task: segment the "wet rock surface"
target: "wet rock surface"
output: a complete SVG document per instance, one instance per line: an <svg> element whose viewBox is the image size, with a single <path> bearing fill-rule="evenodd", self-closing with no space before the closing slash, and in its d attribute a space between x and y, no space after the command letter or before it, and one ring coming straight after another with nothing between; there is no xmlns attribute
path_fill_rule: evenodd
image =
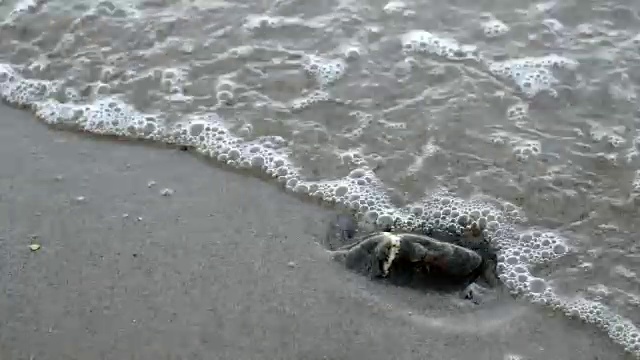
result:
<svg viewBox="0 0 640 360"><path fill-rule="evenodd" d="M355 217L350 214L340 213L331 220L325 244L333 254L333 259L343 264L350 270L370 277L376 280L384 280L394 285L405 286L425 291L443 291L448 292L459 291L462 297L475 301L481 293L486 292L486 288L496 287L498 283L496 272L496 250L489 240L469 234L459 235L425 229L416 229L409 231L397 231L393 228L375 229L359 223Z"/></svg>

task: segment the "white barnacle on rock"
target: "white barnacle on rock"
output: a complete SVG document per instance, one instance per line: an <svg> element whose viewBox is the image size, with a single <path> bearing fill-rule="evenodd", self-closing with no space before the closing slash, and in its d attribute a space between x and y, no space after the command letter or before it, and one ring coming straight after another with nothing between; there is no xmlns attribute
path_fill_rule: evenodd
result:
<svg viewBox="0 0 640 360"><path fill-rule="evenodd" d="M387 276L390 268L398 253L400 249L400 237L394 234L387 232L383 232L384 239L383 246L388 249L387 256L386 260L382 263L383 276Z"/></svg>

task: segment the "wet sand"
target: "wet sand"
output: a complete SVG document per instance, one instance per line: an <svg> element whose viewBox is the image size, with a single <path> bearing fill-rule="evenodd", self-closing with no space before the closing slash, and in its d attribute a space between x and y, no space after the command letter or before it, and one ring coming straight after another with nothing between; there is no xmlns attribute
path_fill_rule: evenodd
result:
<svg viewBox="0 0 640 360"><path fill-rule="evenodd" d="M0 105L0 292L0 359L402 359L503 359L507 353L521 354L523 359L623 359L623 352L595 328L504 297L497 307L468 311L464 317L455 313L457 304L448 297L425 295L417 299L416 294L371 283L331 262L319 242L324 235L330 211L290 196L272 184L218 168L180 150L104 139L49 129L27 113ZM32 241L42 247L32 252L28 246ZM161 194L165 187L175 191L169 197ZM509 316L498 315L502 308Z"/></svg>

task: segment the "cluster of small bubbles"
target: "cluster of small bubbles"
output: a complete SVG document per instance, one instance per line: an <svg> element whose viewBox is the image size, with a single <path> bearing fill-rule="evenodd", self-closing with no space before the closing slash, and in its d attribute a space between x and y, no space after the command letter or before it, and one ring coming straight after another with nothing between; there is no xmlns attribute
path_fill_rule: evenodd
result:
<svg viewBox="0 0 640 360"><path fill-rule="evenodd" d="M519 223L525 221L526 219L525 215L514 205L508 202L504 202L501 209L503 217L507 220L515 223Z"/></svg>
<svg viewBox="0 0 640 360"><path fill-rule="evenodd" d="M414 14L415 12L409 9L406 3L402 1L398 0L391 0L383 7L383 11L387 14L391 15L392 14L401 14L405 16L409 16Z"/></svg>
<svg viewBox="0 0 640 360"><path fill-rule="evenodd" d="M124 8L118 7L113 3L109 1L100 1L95 7L91 8L89 12L96 15L118 17L123 18L129 16L134 16L136 13L136 11L130 8Z"/></svg>
<svg viewBox="0 0 640 360"><path fill-rule="evenodd" d="M248 58L254 53L255 49L253 46L246 45L242 45L230 49L228 50L223 54L222 54L221 58L232 58L236 59L243 58Z"/></svg>
<svg viewBox="0 0 640 360"><path fill-rule="evenodd" d="M385 163L385 157L379 154L375 153L369 153L365 155L364 156L364 161L366 165L367 166L371 168L377 169L378 168L383 164Z"/></svg>
<svg viewBox="0 0 640 360"><path fill-rule="evenodd" d="M640 307L640 296L634 295L635 294L626 293L626 297L627 297L626 303L631 306L638 307Z"/></svg>
<svg viewBox="0 0 640 360"><path fill-rule="evenodd" d="M329 95L326 91L318 90L314 90L309 94L299 98L294 99L290 102L290 106L291 110L295 111L299 111L307 108L317 103L327 101L330 99Z"/></svg>
<svg viewBox="0 0 640 360"><path fill-rule="evenodd" d="M598 24L588 23L583 23L576 26L573 30L573 35L579 39L581 38L590 40L594 37L602 35L610 36L608 29Z"/></svg>
<svg viewBox="0 0 640 360"><path fill-rule="evenodd" d="M599 142L603 140L607 135L606 131L598 124L594 123L590 123L591 127L589 134L590 139L595 142Z"/></svg>
<svg viewBox="0 0 640 360"><path fill-rule="evenodd" d="M514 140L512 144L514 154L517 160L521 161L525 161L532 157L535 157L539 155L541 150L541 143L537 140Z"/></svg>
<svg viewBox="0 0 640 360"><path fill-rule="evenodd" d="M99 83L92 85L92 94L94 98L96 98L107 95L111 92L111 86L108 84L102 83Z"/></svg>
<svg viewBox="0 0 640 360"><path fill-rule="evenodd" d="M604 128L601 124L591 121L589 123L590 127L589 134L589 138L594 142L606 143L613 148L620 148L626 144L626 140L621 136L617 133L624 133L625 129L624 127L620 127Z"/></svg>
<svg viewBox="0 0 640 360"><path fill-rule="evenodd" d="M27 104L33 107L37 117L50 124L68 124L85 131L97 134L123 136L133 138L142 138L195 147L200 152L238 168L257 168L285 183L297 175L295 167L290 163L285 140L277 136L267 136L258 138L248 142L237 136L231 134L219 117L214 114L197 115L176 124L168 131L164 126L162 121L155 116L141 113L116 98L104 97L85 105L62 103L50 98L42 101L39 97L21 95L24 89L28 90L34 81L22 79L11 67L3 66L0 69L0 84L3 98L17 104ZM253 130L249 124L238 129L240 136L249 136ZM178 79L180 73L170 72L163 72L162 76L170 80Z"/></svg>
<svg viewBox="0 0 640 360"><path fill-rule="evenodd" d="M613 148L620 148L625 146L626 144L626 140L622 137L616 134L612 134L614 135L609 135L606 140L607 144Z"/></svg>
<svg viewBox="0 0 640 360"><path fill-rule="evenodd" d="M36 116L43 121L50 124L64 124L76 127L80 130L97 134L121 136L154 140L160 140L164 134L164 128L161 121L155 116L142 114L116 98L103 98L89 105L81 105L68 103L64 104L52 99L33 104Z"/></svg>
<svg viewBox="0 0 640 360"><path fill-rule="evenodd" d="M632 139L633 146L628 149L621 155L623 160L625 164L639 166L640 164L640 136L637 136Z"/></svg>
<svg viewBox="0 0 640 360"><path fill-rule="evenodd" d="M506 114L508 120L515 121L520 121L528 119L529 105L525 103L517 103L507 108Z"/></svg>
<svg viewBox="0 0 640 360"><path fill-rule="evenodd" d="M600 164L608 166L616 166L619 164L619 160L618 156L620 156L616 153L608 153L600 152L595 154L595 158Z"/></svg>
<svg viewBox="0 0 640 360"><path fill-rule="evenodd" d="M618 265L613 268L614 273L619 276L620 276L629 280L634 280L637 276L637 274L633 271L629 269L622 265Z"/></svg>
<svg viewBox="0 0 640 360"><path fill-rule="evenodd" d="M229 105L233 104L235 98L234 91L236 87L235 83L228 79L224 78L218 80L215 90L216 90L216 98L219 104Z"/></svg>
<svg viewBox="0 0 640 360"><path fill-rule="evenodd" d="M529 290L527 290L523 293L519 294L515 291L511 292L517 295L522 295L533 304L555 308L561 303L560 299L553 289L547 282L542 279L534 277L531 277L531 280L529 284Z"/></svg>
<svg viewBox="0 0 640 360"><path fill-rule="evenodd" d="M381 39L383 35L383 27L379 25L369 25L364 27L366 37L367 41L371 42L375 42Z"/></svg>
<svg viewBox="0 0 640 360"><path fill-rule="evenodd" d="M288 26L292 26L299 25L310 26L315 24L312 22L306 21L300 18L294 17L273 16L265 15L251 15L246 18L244 25L243 24L244 28L250 31L278 28Z"/></svg>
<svg viewBox="0 0 640 360"><path fill-rule="evenodd" d="M160 50L166 52L177 52L185 54L192 54L198 44L194 40L189 39L174 37L169 37L160 44L156 45L155 50Z"/></svg>
<svg viewBox="0 0 640 360"><path fill-rule="evenodd" d="M576 70L579 64L578 62L572 59L562 56L556 54L552 54L546 56L534 58L529 58L534 60L534 66L543 66L549 68L563 69L572 70ZM524 60L523 58L519 60ZM526 59L524 62L526 63Z"/></svg>
<svg viewBox="0 0 640 360"><path fill-rule="evenodd" d="M502 131L494 131L488 138L491 143L496 145L503 146L511 143L511 139L512 137L509 133Z"/></svg>
<svg viewBox="0 0 640 360"><path fill-rule="evenodd" d="M399 78L405 78L409 76L416 63L416 59L411 56L407 56L403 59L395 63L392 68L392 74ZM433 73L438 70L434 70Z"/></svg>
<svg viewBox="0 0 640 360"><path fill-rule="evenodd" d="M12 68L0 63L0 96L6 101L14 106L25 107L31 106L36 103L44 100L53 94L57 87L51 82L43 80L25 79L14 71Z"/></svg>
<svg viewBox="0 0 640 360"><path fill-rule="evenodd" d="M612 294L612 290L610 289L606 286L602 284L597 284L595 285L589 286L586 291L591 295L595 297L595 299L600 300L608 297Z"/></svg>
<svg viewBox="0 0 640 360"><path fill-rule="evenodd" d="M384 119L378 119L378 124L383 126L385 129L394 130L404 130L407 128L407 124L404 122L391 122Z"/></svg>
<svg viewBox="0 0 640 360"><path fill-rule="evenodd" d="M76 102L80 100L81 99L81 95L80 94L75 88L68 87L64 89L64 98L66 102Z"/></svg>
<svg viewBox="0 0 640 360"><path fill-rule="evenodd" d="M621 158L620 159L623 163L629 166L636 166L640 165L640 153L637 149L631 148L626 150L623 154L620 154Z"/></svg>
<svg viewBox="0 0 640 360"><path fill-rule="evenodd" d="M150 138L155 134L159 135L163 133L162 129L158 127L154 117L144 116L128 105L115 98L104 98L98 100L90 106L84 115L82 122L83 128L87 131L98 134L115 135Z"/></svg>
<svg viewBox="0 0 640 360"><path fill-rule="evenodd" d="M345 60L350 62L355 61L361 58L363 50L361 47L354 45L343 46L342 53Z"/></svg>
<svg viewBox="0 0 640 360"><path fill-rule="evenodd" d="M383 184L371 170L365 167L352 170L346 178L328 181L302 181L298 179L294 180L288 187L303 187L311 197L321 199L329 203L341 205L363 214L367 220L383 226L395 222L397 210L392 204L390 197L386 192Z"/></svg>
<svg viewBox="0 0 640 360"><path fill-rule="evenodd" d="M455 40L436 36L430 32L419 30L413 30L401 36L401 41L404 53L407 55L412 52L425 53L440 56L450 60L478 59L477 47L472 45L462 45Z"/></svg>
<svg viewBox="0 0 640 360"><path fill-rule="evenodd" d="M37 7L45 2L45 0L19 0L13 9L5 20L5 22L9 22L13 21L17 17L23 14L31 12L37 8ZM0 5L3 3L0 1Z"/></svg>
<svg viewBox="0 0 640 360"><path fill-rule="evenodd" d="M212 113L193 115L185 121L175 124L169 133L172 143L194 147L196 151L206 156L216 159L233 167L243 169L255 169L281 181L285 182L298 177L297 171L289 160L289 156L286 150L287 141L280 136L267 136L259 137L250 141L246 141L240 137L232 134L218 115Z"/></svg>
<svg viewBox="0 0 640 360"><path fill-rule="evenodd" d="M547 18L547 19L542 20L542 24L547 27L550 31L554 33L558 33L564 30L564 26L561 22L556 19L551 18Z"/></svg>
<svg viewBox="0 0 640 360"><path fill-rule="evenodd" d="M75 44L77 40L77 35L70 33L65 33L60 39L54 48L53 53L64 55L70 55Z"/></svg>
<svg viewBox="0 0 640 360"><path fill-rule="evenodd" d="M502 260L505 255L501 253L498 266L499 276L501 280L513 294L523 295L533 302L537 303L542 302L547 302L549 286L545 280L534 276L530 272L529 267L525 259L512 255L521 253L523 249L509 249L509 256Z"/></svg>
<svg viewBox="0 0 640 360"><path fill-rule="evenodd" d="M478 236L483 235L489 236L493 232L499 229L504 219L503 213L495 207L480 201L466 201L455 197L445 191L436 191L428 197L421 200L408 206L408 212L419 217L420 221L425 223L426 227L448 232L454 234Z"/></svg>
<svg viewBox="0 0 640 360"><path fill-rule="evenodd" d="M509 32L510 28L506 24L499 20L495 19L492 19L482 23L482 27L484 35L488 38L494 38L499 37Z"/></svg>
<svg viewBox="0 0 640 360"><path fill-rule="evenodd" d="M586 322L597 326L608 333L609 337L615 342L624 347L626 351L640 358L640 330L629 320L621 316L616 314L606 306L598 302L581 298L575 300L564 300L556 307L564 311L565 315L581 319Z"/></svg>
<svg viewBox="0 0 640 360"><path fill-rule="evenodd" d="M511 224L506 224L493 233L492 240L500 250L498 257L498 273L500 278L512 293L523 296L533 303L562 309L564 302L555 292L553 288L546 280L532 275L530 271L530 265L549 262L565 255L569 250L565 239L551 232L534 231L520 232Z"/></svg>
<svg viewBox="0 0 640 360"><path fill-rule="evenodd" d="M498 62L494 62L489 65L489 69L495 76L511 79L526 96L532 97L541 92L545 91L553 96L557 96L557 92L552 87L559 82L552 72L553 69L561 69L574 70L578 65L577 61L553 54L540 57L529 57Z"/></svg>
<svg viewBox="0 0 640 360"><path fill-rule="evenodd" d="M551 87L558 83L558 81L549 69L542 68L534 70L528 69L516 70L511 73L510 76L516 83L521 91L528 97L532 97L541 92L546 91L553 97L557 97L557 92ZM496 67L492 67L493 72Z"/></svg>
<svg viewBox="0 0 640 360"><path fill-rule="evenodd" d="M186 76L186 71L182 69L174 68L167 68L162 70L161 71L160 78L161 86L162 90L170 94L183 94L184 83Z"/></svg>
<svg viewBox="0 0 640 360"><path fill-rule="evenodd" d="M58 124L67 124L71 126L76 126L80 121L84 115L85 111L77 105L69 104L64 104L49 98L48 100L38 103L35 110L35 116L46 123L51 125Z"/></svg>
<svg viewBox="0 0 640 360"><path fill-rule="evenodd" d="M99 80L103 82L109 82L112 78L116 72L115 67L111 66L105 66L107 65L101 67L100 74Z"/></svg>
<svg viewBox="0 0 640 360"><path fill-rule="evenodd" d="M359 167L363 167L366 166L366 161L362 156L362 155L359 150L352 150L350 151L346 151L340 154L340 157L343 164L354 165Z"/></svg>
<svg viewBox="0 0 640 360"><path fill-rule="evenodd" d="M303 66L304 70L309 74L315 77L318 83L322 86L330 85L339 79L346 73L347 65L343 59L327 59L314 55L308 55L304 57Z"/></svg>
<svg viewBox="0 0 640 360"><path fill-rule="evenodd" d="M248 123L247 124L243 124L238 130L237 133L239 137L245 138L250 137L253 132L253 125Z"/></svg>
<svg viewBox="0 0 640 360"><path fill-rule="evenodd" d="M364 132L368 127L370 127L373 122L373 115L365 112L359 111L353 111L348 114L352 117L356 118L358 124L353 128L345 129L346 133L345 134L348 138L355 139L359 138Z"/></svg>
<svg viewBox="0 0 640 360"><path fill-rule="evenodd" d="M536 264L549 262L565 255L568 251L566 241L557 235L551 232L529 231L510 237L501 237L499 241L501 241L500 246L503 250L499 259L506 267L523 263Z"/></svg>
<svg viewBox="0 0 640 360"><path fill-rule="evenodd" d="M504 360L524 360L524 357L520 356L522 355L513 354L509 353L504 355Z"/></svg>
<svg viewBox="0 0 640 360"><path fill-rule="evenodd" d="M29 63L24 69L26 71L31 75L27 77L36 77L40 75L48 69L50 65L50 61L44 57L35 60Z"/></svg>
<svg viewBox="0 0 640 360"><path fill-rule="evenodd" d="M272 28L278 26L280 22L280 19L276 17L264 15L259 16L251 15L247 17L245 22L244 27L249 30L254 30L262 28Z"/></svg>
<svg viewBox="0 0 640 360"><path fill-rule="evenodd" d="M359 124L368 125L372 123L373 119L373 115L370 114L359 110L349 112L349 116L356 118Z"/></svg>

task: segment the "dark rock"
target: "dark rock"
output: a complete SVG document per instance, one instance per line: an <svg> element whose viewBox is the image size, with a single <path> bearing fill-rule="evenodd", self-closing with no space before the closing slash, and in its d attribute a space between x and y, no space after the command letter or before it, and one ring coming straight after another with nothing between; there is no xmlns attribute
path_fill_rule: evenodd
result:
<svg viewBox="0 0 640 360"><path fill-rule="evenodd" d="M442 290L469 289L469 285L479 280L492 287L498 284L498 278L496 273L497 253L491 242L476 234L460 234L424 227L417 228L412 232L378 231L363 235L355 217L348 214L339 214L331 223L327 238L327 246L333 251L334 259L342 263L350 270L376 278L383 278L394 284L418 288Z"/></svg>

